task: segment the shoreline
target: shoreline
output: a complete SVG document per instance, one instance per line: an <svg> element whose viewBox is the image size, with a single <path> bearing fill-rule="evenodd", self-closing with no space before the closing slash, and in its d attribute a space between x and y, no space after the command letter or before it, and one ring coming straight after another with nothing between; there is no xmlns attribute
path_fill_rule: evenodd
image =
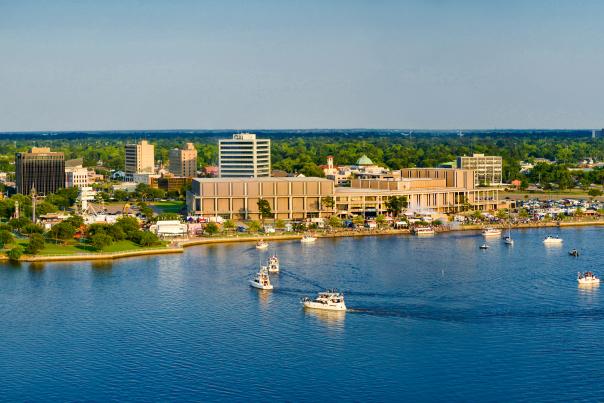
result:
<svg viewBox="0 0 604 403"><path fill-rule="evenodd" d="M256 242L261 239L273 241L279 241L298 240L302 238L303 234L293 234L289 235L269 235L241 237L234 236L230 237L189 239L180 241L176 240L176 245L163 248L125 251L121 252L64 255L38 255L34 256L24 255L17 262L45 262L78 261L112 260L130 257L136 257L168 254L183 253L187 247L193 246L232 243ZM331 233L316 234L316 238L334 238L399 235L412 235L409 229L388 229L373 231L339 231ZM511 226L512 229L526 229L597 226L604 226L604 220L594 220L592 221L554 222L516 224ZM470 231L480 231L486 226L478 223L469 225L460 225L455 228L447 228L435 231L439 233ZM494 228L506 229L510 227L503 224L488 225ZM10 261L6 255L0 255L0 261Z"/></svg>

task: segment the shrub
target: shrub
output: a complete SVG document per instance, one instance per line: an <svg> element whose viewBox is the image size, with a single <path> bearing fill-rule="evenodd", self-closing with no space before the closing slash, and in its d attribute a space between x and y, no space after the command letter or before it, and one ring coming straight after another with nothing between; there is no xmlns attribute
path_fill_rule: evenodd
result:
<svg viewBox="0 0 604 403"><path fill-rule="evenodd" d="M12 243L14 239L13 234L9 231L5 229L1 229L3 230L0 230L0 246L4 246L4 245Z"/></svg>
<svg viewBox="0 0 604 403"><path fill-rule="evenodd" d="M112 237L106 234L102 233L98 233L91 237L91 243L94 248L98 250L101 250L106 247L111 245L113 241Z"/></svg>
<svg viewBox="0 0 604 403"><path fill-rule="evenodd" d="M150 232L146 231L140 231L141 233L138 243L139 245L144 246L150 246L159 244L160 242L159 238L154 234Z"/></svg>
<svg viewBox="0 0 604 403"><path fill-rule="evenodd" d="M29 242L25 250L26 253L29 254L34 255L38 253L44 248L45 244L45 240L43 236L39 234L32 234L30 237Z"/></svg>
<svg viewBox="0 0 604 403"><path fill-rule="evenodd" d="M209 235L213 235L217 233L219 230L218 224L211 222L205 226L205 230Z"/></svg>
<svg viewBox="0 0 604 403"><path fill-rule="evenodd" d="M7 252L7 255L10 260L16 261L20 259L24 252L22 247L20 246L15 246Z"/></svg>

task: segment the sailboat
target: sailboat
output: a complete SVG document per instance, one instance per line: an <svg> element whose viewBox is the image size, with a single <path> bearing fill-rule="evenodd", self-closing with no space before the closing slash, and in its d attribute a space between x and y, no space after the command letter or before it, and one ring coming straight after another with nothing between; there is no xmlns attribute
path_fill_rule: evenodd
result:
<svg viewBox="0 0 604 403"><path fill-rule="evenodd" d="M513 245L514 243L514 241L511 236L511 223L508 230L508 235L506 236L504 236L503 240L506 245Z"/></svg>

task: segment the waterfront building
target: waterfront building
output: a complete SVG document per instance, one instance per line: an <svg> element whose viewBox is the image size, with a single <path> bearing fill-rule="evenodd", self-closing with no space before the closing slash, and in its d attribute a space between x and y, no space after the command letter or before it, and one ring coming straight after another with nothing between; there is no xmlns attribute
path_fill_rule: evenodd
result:
<svg viewBox="0 0 604 403"><path fill-rule="evenodd" d="M270 139L258 139L255 134L249 133L239 133L233 135L232 139L223 139L219 140L219 177L224 178L250 178L269 177L271 170Z"/></svg>
<svg viewBox="0 0 604 403"><path fill-rule="evenodd" d="M476 188L474 181L474 172L470 170L427 168L413 168L392 172L392 177L377 179L351 179L350 187L336 187L334 182L327 179L307 177L267 178L254 178L238 179L232 178L210 179L197 178L193 180L191 191L187 193L187 206L190 214L208 217L216 216L239 219L258 219L257 202L260 198L267 199L277 218L288 219L297 219L317 217L327 217L334 214L345 218L357 215L371 216L388 213L387 202L392 196L406 197L409 209L421 212L453 213L466 210L495 210L501 206L497 188ZM333 198L336 206L327 208L329 198Z"/></svg>
<svg viewBox="0 0 604 403"><path fill-rule="evenodd" d="M135 144L125 144L125 172L128 176L132 176L134 174L154 174L154 144L149 144L147 140L143 140Z"/></svg>
<svg viewBox="0 0 604 403"><path fill-rule="evenodd" d="M197 151L193 143L186 143L185 148L175 148L170 150L169 155L169 170L174 176L189 177L195 177L197 170Z"/></svg>
<svg viewBox="0 0 604 403"><path fill-rule="evenodd" d="M194 178L192 184L192 190L187 193L187 203L189 214L207 217L218 216L230 219L259 219L258 200L263 199L267 200L276 218L287 219L299 219L328 216L332 213L333 209L324 208L322 201L327 197L333 197L334 191L334 182L324 178L290 177L280 178L264 177L262 178Z"/></svg>
<svg viewBox="0 0 604 403"><path fill-rule="evenodd" d="M362 155L356 162L354 165L344 165L336 166L334 163L334 156L327 156L327 164L320 166L323 170L325 177L336 182L337 186L348 186L351 178L381 178L390 174L389 169L374 164L372 160L365 155Z"/></svg>
<svg viewBox="0 0 604 403"><path fill-rule="evenodd" d="M22 152L16 153L15 159L16 189L17 193L24 194L30 194L33 187L38 195L45 195L56 192L59 189L65 187L65 161L63 152L51 152L50 148L34 147L28 152Z"/></svg>
<svg viewBox="0 0 604 403"><path fill-rule="evenodd" d="M483 154L474 154L471 156L461 156L457 157L457 169L469 169L474 170L476 175L475 182L476 186L481 186L502 185L502 156L486 156Z"/></svg>

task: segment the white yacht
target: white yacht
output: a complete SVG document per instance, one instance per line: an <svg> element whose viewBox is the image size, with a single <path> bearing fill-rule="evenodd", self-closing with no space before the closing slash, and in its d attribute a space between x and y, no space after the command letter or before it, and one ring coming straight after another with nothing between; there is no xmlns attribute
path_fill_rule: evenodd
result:
<svg viewBox="0 0 604 403"><path fill-rule="evenodd" d="M275 254L268 259L268 272L270 273L274 273L279 272L280 268L279 264L279 260L277 256Z"/></svg>
<svg viewBox="0 0 604 403"><path fill-rule="evenodd" d="M310 235L304 235L301 239L300 241L303 243L311 243L315 242L317 238Z"/></svg>
<svg viewBox="0 0 604 403"><path fill-rule="evenodd" d="M501 230L497 228L485 228L482 232L483 237L500 236L501 234Z"/></svg>
<svg viewBox="0 0 604 403"><path fill-rule="evenodd" d="M562 238L560 238L557 236L547 236L543 241L544 244L560 244L563 242Z"/></svg>
<svg viewBox="0 0 604 403"><path fill-rule="evenodd" d="M256 243L256 248L259 249L267 249L269 245L268 243L261 239Z"/></svg>
<svg viewBox="0 0 604 403"><path fill-rule="evenodd" d="M271 285L268 272L268 268L265 266L261 266L259 272L255 275L253 279L249 280L250 286L258 289L265 290L272 290L273 288L272 283Z"/></svg>
<svg viewBox="0 0 604 403"><path fill-rule="evenodd" d="M415 235L420 236L428 236L436 234L433 228L429 226L424 226L426 227L415 227L413 231Z"/></svg>
<svg viewBox="0 0 604 403"><path fill-rule="evenodd" d="M514 240L508 235L503 238L503 242L508 245L512 245L514 244Z"/></svg>
<svg viewBox="0 0 604 403"><path fill-rule="evenodd" d="M600 279L592 272L587 272L583 273L579 272L578 275L577 279L579 284L582 285L599 285L600 281Z"/></svg>
<svg viewBox="0 0 604 403"><path fill-rule="evenodd" d="M315 299L311 299L307 297L302 299L302 303L305 308L314 309L318 309L336 311L346 311L346 307L343 294L335 290L326 290L328 291L320 292Z"/></svg>

